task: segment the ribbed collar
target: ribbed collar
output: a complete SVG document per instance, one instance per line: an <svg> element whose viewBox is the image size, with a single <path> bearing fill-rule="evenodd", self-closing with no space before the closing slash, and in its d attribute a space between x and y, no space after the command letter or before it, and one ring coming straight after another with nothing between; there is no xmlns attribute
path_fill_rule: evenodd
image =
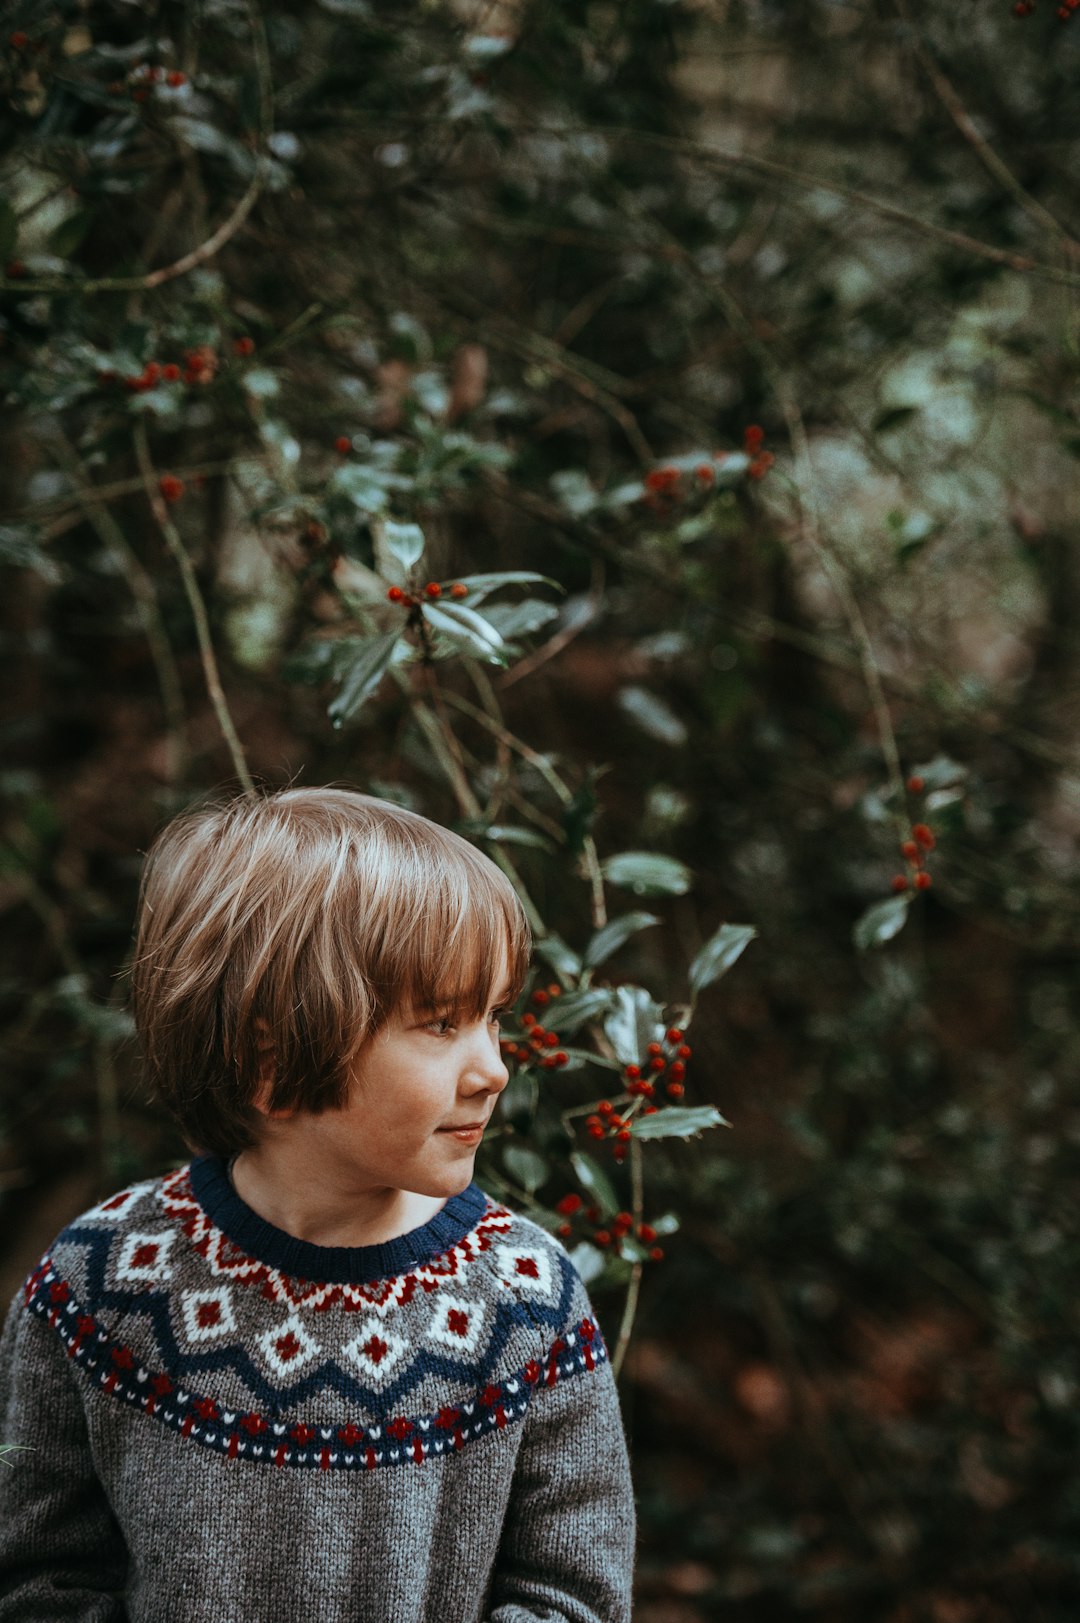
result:
<svg viewBox="0 0 1080 1623"><path fill-rule="evenodd" d="M225 1164L215 1156L203 1156L192 1161L190 1171L193 1193L206 1215L242 1252L292 1278L309 1283L331 1284L368 1283L401 1274L442 1254L461 1241L478 1222L486 1207L486 1195L475 1182L449 1199L444 1207L427 1223L403 1235L378 1244L358 1247L326 1247L298 1239L261 1218L233 1189Z"/></svg>

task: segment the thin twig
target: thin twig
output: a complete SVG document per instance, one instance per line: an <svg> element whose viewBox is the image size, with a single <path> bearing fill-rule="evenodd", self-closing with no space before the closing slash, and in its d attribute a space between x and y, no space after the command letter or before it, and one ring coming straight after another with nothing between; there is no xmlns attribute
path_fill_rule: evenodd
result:
<svg viewBox="0 0 1080 1623"><path fill-rule="evenodd" d="M244 752L230 714L221 681L205 604L190 556L176 527L173 523L159 488L158 478L150 456L145 423L139 420L134 431L135 452L145 491L155 518L167 546L177 563L194 622L207 691L232 760L234 771L246 795L254 794L255 787L246 763Z"/></svg>

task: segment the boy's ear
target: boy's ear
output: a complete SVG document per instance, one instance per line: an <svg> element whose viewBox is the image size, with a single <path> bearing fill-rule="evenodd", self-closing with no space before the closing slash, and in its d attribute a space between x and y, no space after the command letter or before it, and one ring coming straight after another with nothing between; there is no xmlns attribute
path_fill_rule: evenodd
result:
<svg viewBox="0 0 1080 1623"><path fill-rule="evenodd" d="M256 1033L256 1044L259 1056L259 1069L258 1080L252 1103L258 1112L269 1120L289 1119L296 1112L291 1108L270 1109L270 1105L275 1077L275 1050L268 1022L261 1016L257 1016L254 1022Z"/></svg>

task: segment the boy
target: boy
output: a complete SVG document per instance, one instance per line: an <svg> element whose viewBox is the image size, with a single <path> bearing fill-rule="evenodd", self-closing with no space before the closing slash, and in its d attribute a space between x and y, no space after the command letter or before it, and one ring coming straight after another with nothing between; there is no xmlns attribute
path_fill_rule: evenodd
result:
<svg viewBox="0 0 1080 1623"><path fill-rule="evenodd" d="M629 1616L635 1528L631 1476L614 1380L587 1294L559 1241L492 1200L472 1180L474 1153L506 1080L497 1020L524 984L530 941L521 905L502 873L469 843L415 814L345 789L294 789L189 813L170 824L151 849L143 879L132 983L135 1018L152 1082L198 1155L188 1167L109 1198L66 1228L15 1299L0 1347L0 1441L22 1445L0 1472L0 1619L5 1623L448 1623L623 1623Z"/></svg>

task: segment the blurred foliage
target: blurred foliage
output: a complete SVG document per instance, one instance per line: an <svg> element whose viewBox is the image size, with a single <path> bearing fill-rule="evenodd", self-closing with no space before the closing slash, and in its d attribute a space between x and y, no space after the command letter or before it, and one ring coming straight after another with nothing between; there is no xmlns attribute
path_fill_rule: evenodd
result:
<svg viewBox="0 0 1080 1623"><path fill-rule="evenodd" d="M478 1178L562 1231L621 1328L641 1508L641 1623L786 1617L942 1623L1072 1619L1080 1591L1075 1080L1080 789L1076 534L1080 443L1077 29L1069 6L929 5L923 0L585 4L582 0L50 3L6 7L0 164L0 561L5 566L1 890L5 919L0 1171L15 1282L67 1205L184 1154L143 1095L123 994L140 852L169 813L224 780L349 782L454 823L515 874L538 925L537 973L508 1038L515 1074ZM624 1073L666 1062L654 1115ZM694 1015L692 1060L664 1035Z"/></svg>

